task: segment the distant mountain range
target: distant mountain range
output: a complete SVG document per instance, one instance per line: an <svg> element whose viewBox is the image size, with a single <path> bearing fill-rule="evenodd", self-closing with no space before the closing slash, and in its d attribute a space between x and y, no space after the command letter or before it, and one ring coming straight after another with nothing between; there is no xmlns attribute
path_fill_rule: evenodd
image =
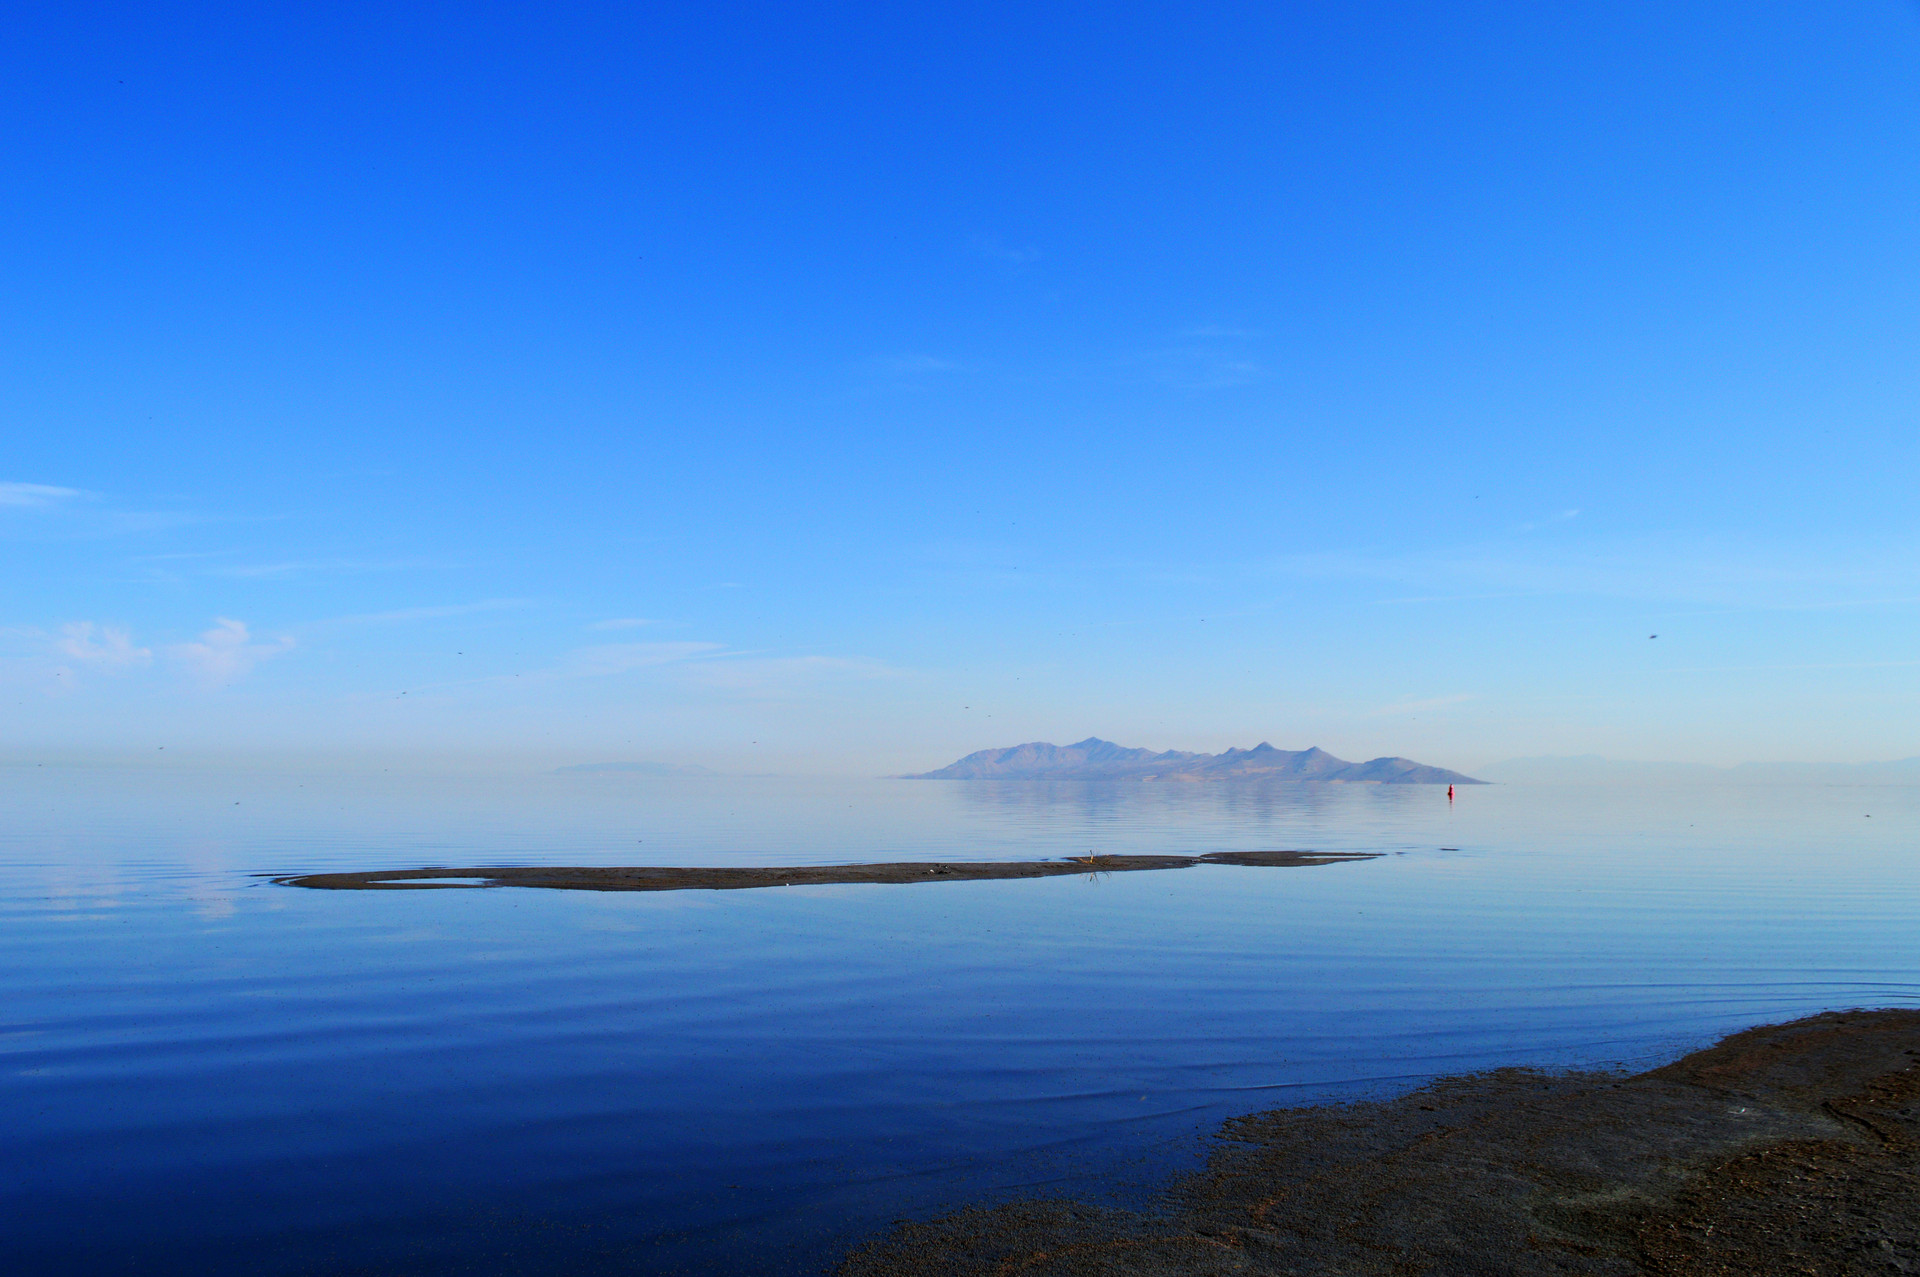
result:
<svg viewBox="0 0 1920 1277"><path fill-rule="evenodd" d="M1117 780L1192 782L1259 779L1345 783L1414 784L1486 784L1451 770L1422 765L1402 757L1381 757L1362 763L1344 761L1316 747L1301 751L1280 750L1264 742L1250 750L1234 748L1215 754L1128 748L1093 737L1065 747L1039 742L975 752L944 768L902 779Z"/></svg>
<svg viewBox="0 0 1920 1277"><path fill-rule="evenodd" d="M717 774L706 768L691 764L673 764L654 762L608 762L567 766L556 769L556 774L594 775L615 774L656 777L712 776Z"/></svg>

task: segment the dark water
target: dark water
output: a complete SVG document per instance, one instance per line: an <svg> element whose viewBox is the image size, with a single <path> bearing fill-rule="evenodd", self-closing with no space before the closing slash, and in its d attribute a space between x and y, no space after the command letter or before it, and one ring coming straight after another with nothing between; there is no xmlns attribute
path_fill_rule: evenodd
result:
<svg viewBox="0 0 1920 1277"><path fill-rule="evenodd" d="M0 768L0 1227L8 1271L23 1274L809 1272L887 1221L974 1199L1053 1193L1138 1195L1169 1169L1190 1164L1221 1117L1258 1108L1402 1088L1436 1074L1504 1064L1650 1064L1746 1025L1844 1005L1920 1005L1920 790L1891 788L1469 789L1454 806L1427 787L1286 788L536 777L443 779L196 774ZM279 871L500 863L723 864L1286 848L1387 851L1386 859L1307 869L1221 868L1035 880L649 894L497 890L331 893L272 886L251 875Z"/></svg>

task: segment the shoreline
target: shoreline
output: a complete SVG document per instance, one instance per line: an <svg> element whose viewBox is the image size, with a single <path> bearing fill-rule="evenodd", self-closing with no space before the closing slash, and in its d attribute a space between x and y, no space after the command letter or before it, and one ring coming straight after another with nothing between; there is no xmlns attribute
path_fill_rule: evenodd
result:
<svg viewBox="0 0 1920 1277"><path fill-rule="evenodd" d="M1228 1273L1300 1277L1430 1274L1440 1277L1727 1277L1779 1273L1850 1275L1920 1272L1920 1010L1837 1011L1745 1030L1661 1068L1637 1074L1506 1069L1438 1080L1396 1100L1271 1110L1227 1122L1205 1167L1170 1180L1161 1212L1145 1213L1057 1199L968 1208L925 1222L907 1222L855 1249L836 1270L838 1277L1013 1276L1209 1277Z"/></svg>

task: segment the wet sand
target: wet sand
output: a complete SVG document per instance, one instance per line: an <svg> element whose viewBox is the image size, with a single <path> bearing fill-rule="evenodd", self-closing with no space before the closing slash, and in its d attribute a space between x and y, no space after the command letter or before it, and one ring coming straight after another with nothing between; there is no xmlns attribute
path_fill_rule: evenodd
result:
<svg viewBox="0 0 1920 1277"><path fill-rule="evenodd" d="M1860 1275L1920 1272L1920 1010L1837 1012L1743 1032L1663 1068L1636 1075L1508 1070L1443 1080L1397 1100L1267 1112L1229 1122L1205 1169L1172 1182L1160 1214L1136 1213L1057 1199L964 1210L930 1222L904 1224L852 1254L838 1270L841 1277L1287 1274L1291 1277L1496 1277L1541 1274L1769 1277L1774 1274Z"/></svg>
<svg viewBox="0 0 1920 1277"><path fill-rule="evenodd" d="M825 866L749 867L503 867L434 868L271 876L277 884L332 890L383 890L527 887L605 891L715 890L838 884L895 884L1051 877L1064 875L1182 869L1204 864L1262 867L1304 867L1378 858L1375 854L1277 850L1219 853L1197 856L1099 855L1048 861L906 862Z"/></svg>

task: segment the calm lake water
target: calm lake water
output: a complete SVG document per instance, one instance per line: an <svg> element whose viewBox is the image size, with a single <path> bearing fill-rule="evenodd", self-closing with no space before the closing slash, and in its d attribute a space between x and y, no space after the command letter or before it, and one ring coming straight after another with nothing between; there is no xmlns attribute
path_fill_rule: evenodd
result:
<svg viewBox="0 0 1920 1277"><path fill-rule="evenodd" d="M973 1201L1061 1193L1138 1201L1168 1171L1192 1164L1220 1119L1260 1108L1405 1089L1436 1074L1511 1064L1647 1066L1747 1025L1840 1006L1920 1006L1920 789L1864 787L1470 788L1449 808L1443 789L586 777L377 778L0 767L0 1238L14 1274L812 1272L888 1221ZM481 864L764 864L1268 849L1375 850L1383 859L1311 868L1216 868L1034 880L636 894L513 889L330 893L270 885L262 873Z"/></svg>

